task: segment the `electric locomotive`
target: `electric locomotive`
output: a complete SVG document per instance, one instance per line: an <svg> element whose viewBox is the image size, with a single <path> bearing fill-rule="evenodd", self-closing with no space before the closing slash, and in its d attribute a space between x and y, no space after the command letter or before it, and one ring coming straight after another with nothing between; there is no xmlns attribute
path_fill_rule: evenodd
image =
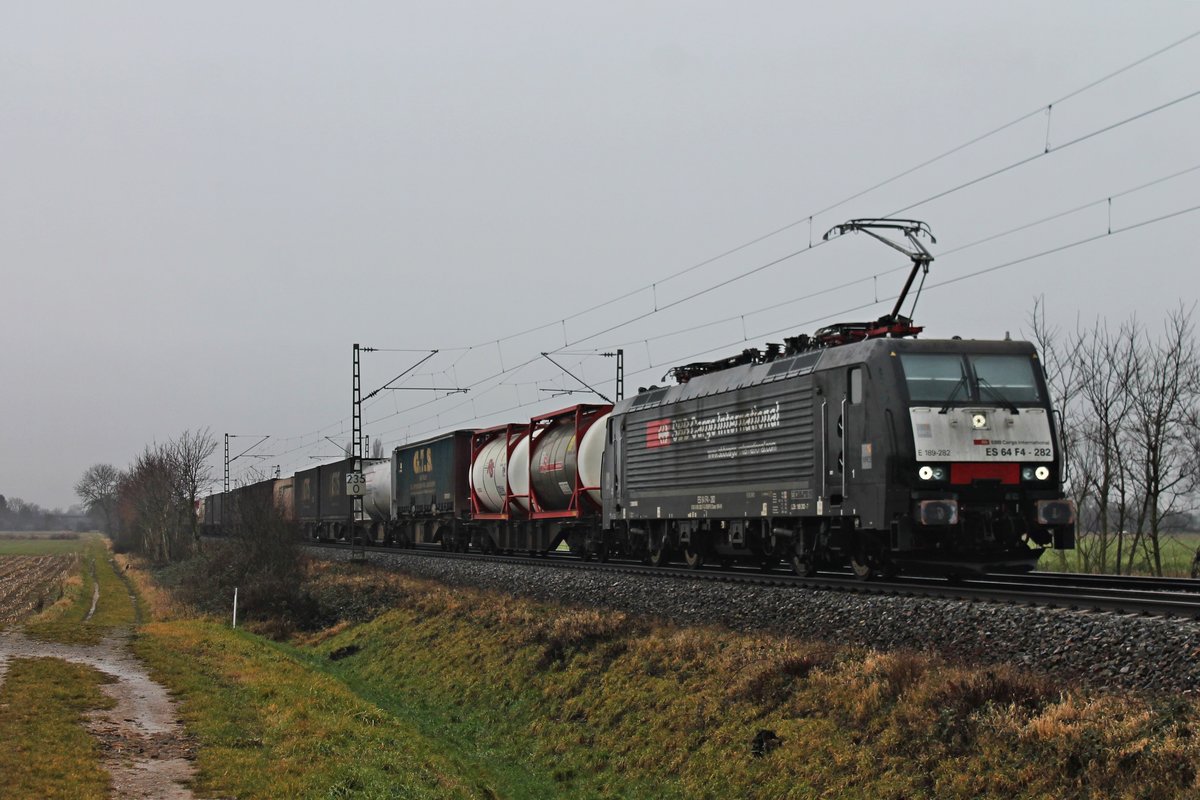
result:
<svg viewBox="0 0 1200 800"><path fill-rule="evenodd" d="M1056 422L1035 347L1026 341L915 340L921 329L898 313L910 286L933 259L916 237L930 234L923 223L904 220L857 220L833 232L864 231L911 256L914 268L892 314L870 323L845 323L719 362L693 364L673 370L680 385L646 390L616 405L610 418L603 474L603 534L590 545L597 552L645 553L658 565L680 552L690 567L709 561L758 560L765 569L787 559L799 574L811 575L820 567L847 563L863 578L907 568L953 575L1032 569L1046 546L1073 548L1075 509L1062 490L1064 467ZM914 246L909 250L876 234L879 229L900 229Z"/></svg>

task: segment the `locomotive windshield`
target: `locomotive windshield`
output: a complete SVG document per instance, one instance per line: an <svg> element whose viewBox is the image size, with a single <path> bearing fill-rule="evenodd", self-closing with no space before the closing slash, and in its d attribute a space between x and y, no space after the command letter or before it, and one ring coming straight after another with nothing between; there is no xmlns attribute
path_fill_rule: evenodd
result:
<svg viewBox="0 0 1200 800"><path fill-rule="evenodd" d="M1027 356L1015 355L972 355L903 353L900 357L911 402L948 403L959 402L994 402L1002 404L1039 402L1041 398L1031 359Z"/></svg>

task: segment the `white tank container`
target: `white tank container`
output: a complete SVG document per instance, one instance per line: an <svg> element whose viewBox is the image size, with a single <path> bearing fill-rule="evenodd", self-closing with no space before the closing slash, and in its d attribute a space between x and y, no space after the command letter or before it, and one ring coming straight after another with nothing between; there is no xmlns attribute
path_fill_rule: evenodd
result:
<svg viewBox="0 0 1200 800"><path fill-rule="evenodd" d="M526 433L513 449L508 478L510 487L515 499L516 504L524 511L529 511L529 479L530 437Z"/></svg>
<svg viewBox="0 0 1200 800"><path fill-rule="evenodd" d="M611 412L603 415L595 420L585 433L578 449L578 475L582 486L595 487L587 492L594 502L601 503L601 494L600 490L602 471L602 460L606 439L606 428Z"/></svg>
<svg viewBox="0 0 1200 800"><path fill-rule="evenodd" d="M477 496L484 510L489 513L502 513L508 486L508 458L506 437L502 435L494 439L483 447L476 456L469 473L471 487Z"/></svg>

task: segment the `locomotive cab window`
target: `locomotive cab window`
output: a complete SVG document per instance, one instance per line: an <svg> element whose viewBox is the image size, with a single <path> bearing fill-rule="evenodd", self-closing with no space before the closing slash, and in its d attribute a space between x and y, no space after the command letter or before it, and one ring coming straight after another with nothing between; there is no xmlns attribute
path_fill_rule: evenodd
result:
<svg viewBox="0 0 1200 800"><path fill-rule="evenodd" d="M947 403L956 400L969 400L970 394L964 363L961 356L949 354L913 354L905 353L900 356L911 402Z"/></svg>
<svg viewBox="0 0 1200 800"><path fill-rule="evenodd" d="M1025 355L919 354L901 354L901 362L910 399L914 403L946 404L979 402L1008 404L1041 402L1041 392L1031 359Z"/></svg>
<svg viewBox="0 0 1200 800"><path fill-rule="evenodd" d="M1031 360L1028 356L1008 355L980 355L970 357L979 388L981 399L999 399L1005 402L1036 402L1041 400Z"/></svg>

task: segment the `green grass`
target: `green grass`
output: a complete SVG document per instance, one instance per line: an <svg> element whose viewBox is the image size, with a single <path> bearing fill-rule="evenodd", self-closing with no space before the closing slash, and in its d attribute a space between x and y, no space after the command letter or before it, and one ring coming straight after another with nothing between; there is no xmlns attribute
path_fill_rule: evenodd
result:
<svg viewBox="0 0 1200 800"><path fill-rule="evenodd" d="M1167 577L1190 577L1191 565L1200 544L1200 533L1173 533L1161 535L1161 550L1163 575ZM1096 569L1088 569L1083 554L1084 549L1090 549L1094 554L1096 545L1093 539L1085 535L1080 538L1077 549L1064 551L1047 551L1039 561L1038 569L1042 571L1072 572L1097 571ZM1132 575L1153 575L1152 563L1144 550L1139 545ZM1132 543L1132 536L1127 533L1122 553L1123 573L1128 562L1128 548ZM1116 551L1115 539L1109 546L1108 572L1115 572L1114 562Z"/></svg>
<svg viewBox="0 0 1200 800"><path fill-rule="evenodd" d="M447 744L428 738L402 720L352 692L346 686L260 638L207 621L155 622L142 628L135 641L135 651L150 667L153 675L180 695L182 715L189 731L200 739L196 792L251 798L383 797L424 798L489 797L486 775L466 769Z"/></svg>
<svg viewBox="0 0 1200 800"><path fill-rule="evenodd" d="M25 539L0 539L0 556L11 555L52 555L73 553L82 551L93 537L82 537L74 540L57 540L41 538Z"/></svg>
<svg viewBox="0 0 1200 800"><path fill-rule="evenodd" d="M68 602L29 622L24 629L32 637L74 644L95 644L116 628L132 626L137 618L137 601L130 598L131 589L114 570L105 542L100 536L90 536L83 542L80 563L82 584L70 588L67 597ZM90 619L86 618L91 606L94 585L99 582L100 596L95 612Z"/></svg>
<svg viewBox="0 0 1200 800"><path fill-rule="evenodd" d="M88 710L112 707L114 701L97 688L111 679L92 668L55 659L21 659L12 660L0 689L0 774L0 796L16 798L105 798L109 797L109 776L100 766L100 751L97 742L81 726L83 714Z"/></svg>

